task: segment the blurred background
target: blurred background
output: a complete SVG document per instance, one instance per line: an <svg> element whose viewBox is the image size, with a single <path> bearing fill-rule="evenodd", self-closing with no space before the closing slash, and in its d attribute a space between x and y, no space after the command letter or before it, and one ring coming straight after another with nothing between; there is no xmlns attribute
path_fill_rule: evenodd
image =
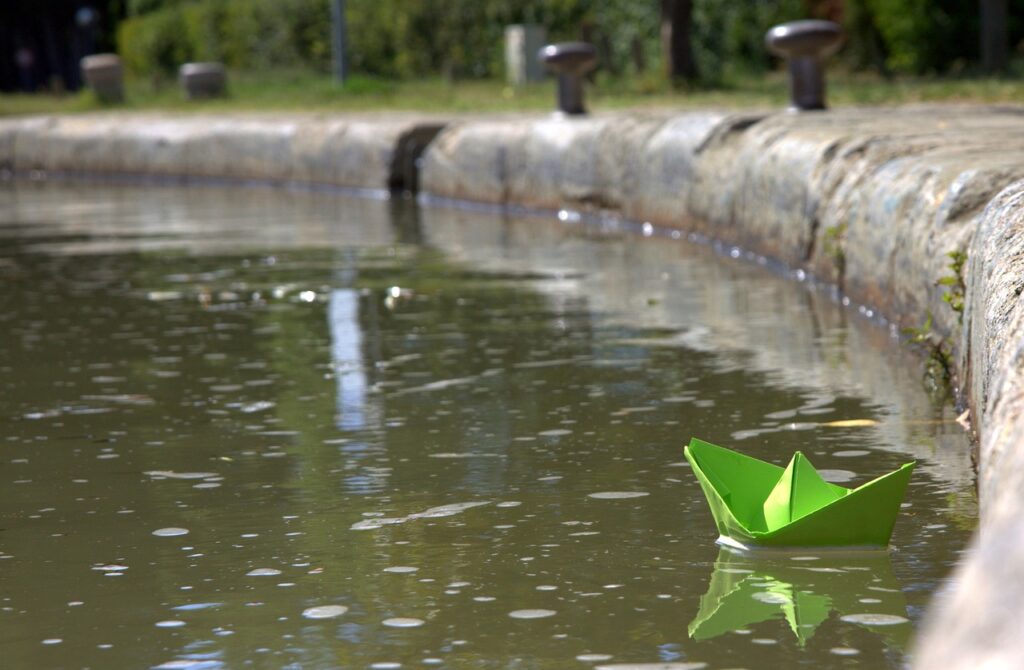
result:
<svg viewBox="0 0 1024 670"><path fill-rule="evenodd" d="M531 104L530 88L506 90L505 27L513 23L542 25L548 41L585 40L597 46L601 63L592 83L609 98L672 95L680 92L734 92L758 102L765 75L781 68L762 46L766 30L776 23L803 18L823 18L841 23L847 34L845 46L830 66L841 73L837 86L853 101L872 102L879 85L903 82L903 97L959 97L1014 100L1018 93L1012 78L1024 72L1024 0L345 0L349 78L342 91L332 79L331 0L5 0L0 5L0 91L60 95L80 89L79 58L94 52L116 52L121 55L136 105L168 103L180 64L191 61L219 61L233 74L233 97L269 104L295 89L314 102L337 100L340 95L401 98L399 106L431 107L429 91L441 95L440 106L459 106L448 88L463 83L464 107L489 107L496 90L507 103ZM430 89L403 86L412 82L429 82ZM773 85L768 97L785 95ZM969 83L986 80L981 89Z"/></svg>

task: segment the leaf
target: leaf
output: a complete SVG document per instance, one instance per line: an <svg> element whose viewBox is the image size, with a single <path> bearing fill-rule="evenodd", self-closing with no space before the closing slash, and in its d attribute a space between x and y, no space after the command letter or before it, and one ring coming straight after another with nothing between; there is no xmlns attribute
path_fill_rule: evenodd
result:
<svg viewBox="0 0 1024 670"><path fill-rule="evenodd" d="M824 427L866 427L879 425L878 421L871 419L850 419L846 420L840 420L819 424Z"/></svg>

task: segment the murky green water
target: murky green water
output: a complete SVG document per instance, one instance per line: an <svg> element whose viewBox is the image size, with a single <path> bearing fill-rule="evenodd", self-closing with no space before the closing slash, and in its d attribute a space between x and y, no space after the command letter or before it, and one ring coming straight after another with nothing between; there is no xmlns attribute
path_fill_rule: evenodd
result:
<svg viewBox="0 0 1024 670"><path fill-rule="evenodd" d="M901 667L923 609L964 546L975 516L967 444L948 407L934 404L918 383L919 362L894 345L889 333L801 285L683 243L562 224L306 194L11 184L0 187L0 649L4 668L562 668L661 663L668 668ZM709 513L680 449L693 434L780 463L800 447L837 482L860 483L914 457L921 460L888 553L749 557L719 549ZM854 419L873 425L838 427L827 424Z"/></svg>

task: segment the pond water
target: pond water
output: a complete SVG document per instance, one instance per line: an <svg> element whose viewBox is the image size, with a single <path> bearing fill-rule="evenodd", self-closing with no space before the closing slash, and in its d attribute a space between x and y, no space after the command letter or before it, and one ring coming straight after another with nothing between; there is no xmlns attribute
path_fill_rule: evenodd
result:
<svg viewBox="0 0 1024 670"><path fill-rule="evenodd" d="M520 218L309 193L20 183L0 185L0 622L0 653L7 668L659 668L902 667L924 608L961 553L976 519L968 445L950 407L923 391L918 360L896 344L890 332L817 291L769 272L753 261L723 259L709 247L623 231L616 225ZM745 556L718 547L712 518L681 448L694 435L782 464L799 448L834 481L855 486L914 458L919 460L889 552Z"/></svg>

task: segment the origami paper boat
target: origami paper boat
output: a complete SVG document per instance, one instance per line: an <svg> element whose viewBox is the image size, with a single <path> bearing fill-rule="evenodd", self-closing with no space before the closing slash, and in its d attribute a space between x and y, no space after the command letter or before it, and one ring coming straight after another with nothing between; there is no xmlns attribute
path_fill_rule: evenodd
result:
<svg viewBox="0 0 1024 670"><path fill-rule="evenodd" d="M889 555L883 550L851 554L846 552L830 557L827 553L812 564L796 564L788 557L756 556L756 561L748 554L723 546L719 552L706 594L701 598L699 611L688 627L689 636L696 641L706 640L740 629L747 629L762 622L781 619L787 624L800 647L804 647L813 636L819 626L834 615L857 615L867 610L907 622L907 604L899 584L893 575ZM902 649L907 645L911 632L910 625L872 625L860 623L867 629L886 640L887 645ZM861 601L870 597L870 606ZM850 623L859 623L855 617Z"/></svg>
<svg viewBox="0 0 1024 670"><path fill-rule="evenodd" d="M798 450L788 465L784 468L693 438L684 451L707 499L720 534L719 542L745 548L749 546L782 547L882 547L887 546L915 462L907 463L897 470L851 490L825 481Z"/></svg>

